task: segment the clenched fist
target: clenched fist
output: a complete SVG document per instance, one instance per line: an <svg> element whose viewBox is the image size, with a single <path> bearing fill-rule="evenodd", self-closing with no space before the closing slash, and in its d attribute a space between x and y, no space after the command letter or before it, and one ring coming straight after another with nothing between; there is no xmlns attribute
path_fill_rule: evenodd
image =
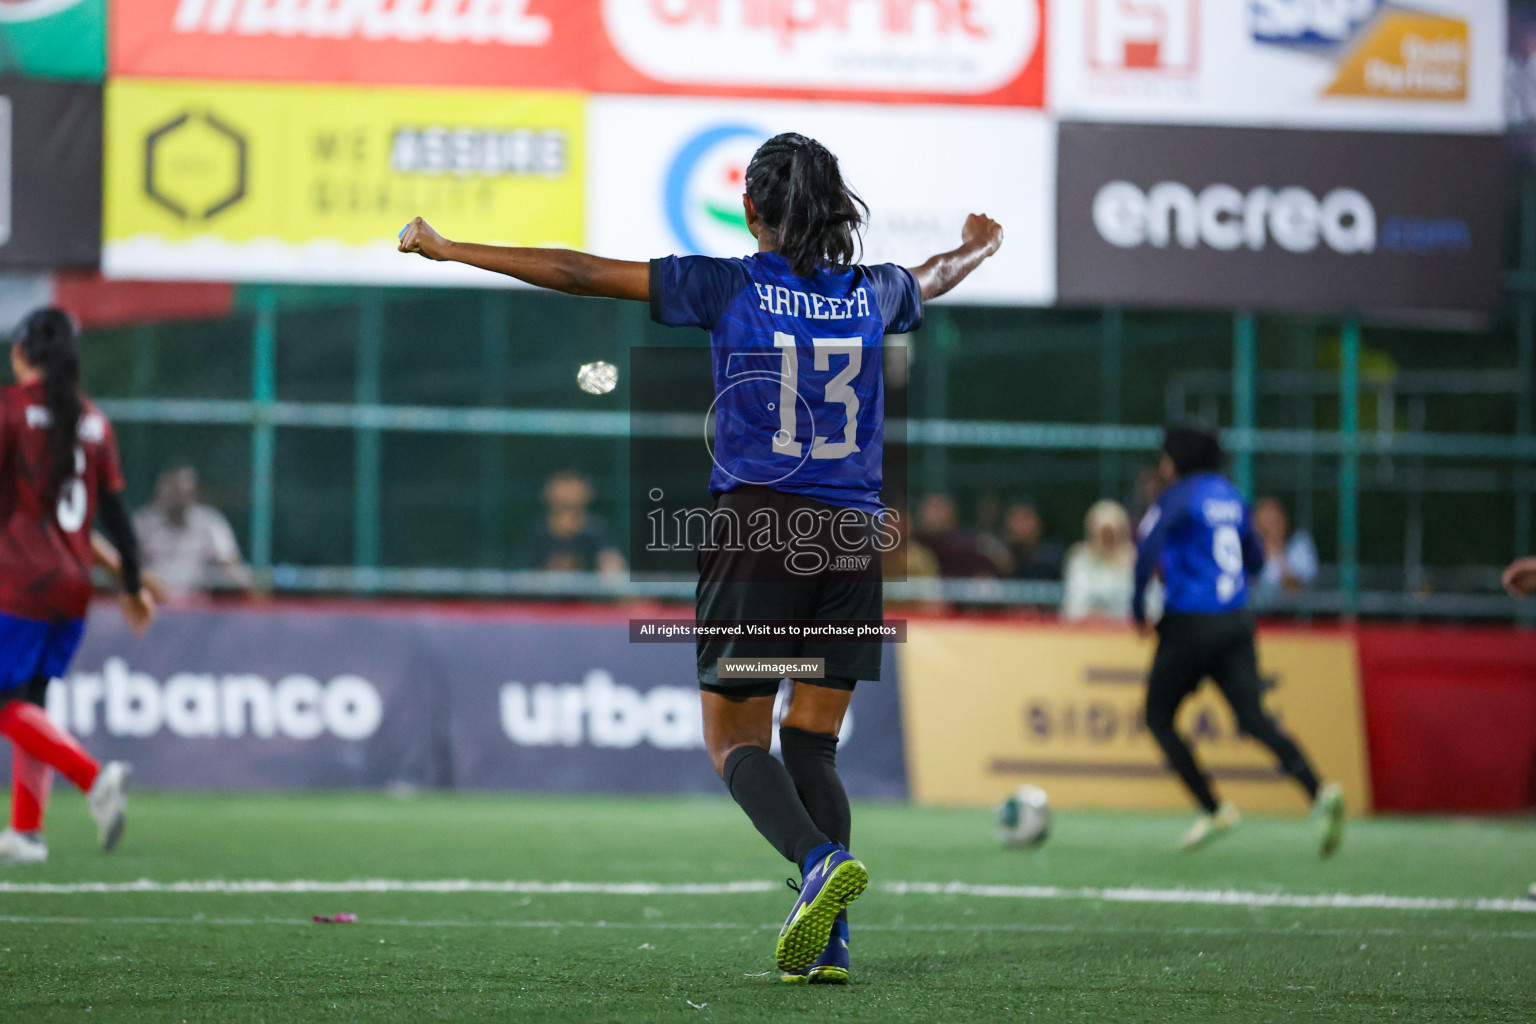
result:
<svg viewBox="0 0 1536 1024"><path fill-rule="evenodd" d="M432 260L440 261L446 259L446 248L450 243L434 229L422 218L417 216L400 232L398 250L403 253L415 253Z"/></svg>
<svg viewBox="0 0 1536 1024"><path fill-rule="evenodd" d="M1000 224L984 214L971 214L967 218L962 229L962 243L967 246L975 246L983 250L987 256L999 250L1003 240L1003 230Z"/></svg>

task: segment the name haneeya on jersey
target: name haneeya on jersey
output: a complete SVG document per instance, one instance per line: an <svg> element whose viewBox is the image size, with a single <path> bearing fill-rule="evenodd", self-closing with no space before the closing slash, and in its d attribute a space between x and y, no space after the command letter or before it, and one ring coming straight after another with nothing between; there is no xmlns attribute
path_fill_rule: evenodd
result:
<svg viewBox="0 0 1536 1024"><path fill-rule="evenodd" d="M838 320L870 316L870 305L867 289L860 287L849 298L835 298L757 282L755 287L759 297L759 309L772 315L796 316L816 320Z"/></svg>

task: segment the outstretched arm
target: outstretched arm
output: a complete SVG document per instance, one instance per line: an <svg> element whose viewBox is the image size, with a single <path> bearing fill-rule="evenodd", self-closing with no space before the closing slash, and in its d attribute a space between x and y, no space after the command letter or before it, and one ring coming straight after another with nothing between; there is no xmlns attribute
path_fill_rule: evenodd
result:
<svg viewBox="0 0 1536 1024"><path fill-rule="evenodd" d="M931 258L919 267L910 268L921 290L924 302L948 293L968 276L987 258L998 250L1003 241L1003 229L997 222L983 214L971 214L962 228L962 242L958 248Z"/></svg>
<svg viewBox="0 0 1536 1024"><path fill-rule="evenodd" d="M505 247L451 241L442 236L420 217L415 217L400 235L399 252L415 253L436 261L451 261L506 275L536 286L575 295L649 301L649 263L607 259L576 251L560 249Z"/></svg>

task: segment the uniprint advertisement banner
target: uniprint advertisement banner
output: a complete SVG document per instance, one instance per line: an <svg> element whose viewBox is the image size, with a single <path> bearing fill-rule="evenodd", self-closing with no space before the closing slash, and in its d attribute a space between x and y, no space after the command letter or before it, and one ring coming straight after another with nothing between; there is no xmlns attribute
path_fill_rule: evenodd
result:
<svg viewBox="0 0 1536 1024"><path fill-rule="evenodd" d="M1501 132L1506 6L1504 0L1081 0L1055 0L1050 13L1049 106L1065 118L1115 121L1473 132Z"/></svg>
<svg viewBox="0 0 1536 1024"><path fill-rule="evenodd" d="M111 604L93 608L84 644L69 676L50 685L47 710L95 756L131 761L138 783L163 789L231 789L422 786L574 792L722 793L705 750L693 644L630 644L627 617L454 616L423 611L364 614L322 609L168 611L143 639L132 636ZM839 770L850 793L860 798L904 798L908 792L894 656L888 650L884 681L860 684L839 748Z"/></svg>
<svg viewBox="0 0 1536 1024"><path fill-rule="evenodd" d="M1144 721L1145 682L1154 647L1127 629L1114 631L912 622L901 658L902 697L912 796L923 803L979 806L994 803L1023 782L1046 788L1055 806L1172 809L1188 808L1192 802L1166 765ZM1321 776L1343 784L1351 808L1368 809L1371 797L1355 643L1349 635L1296 632L1264 632L1259 639L1260 666L1267 683L1266 706L1307 751ZM1244 809L1303 811L1307 800L1295 783L1278 772L1272 754L1238 732L1233 715L1209 683L1183 706L1176 724L1210 774L1219 793Z"/></svg>
<svg viewBox="0 0 1536 1024"><path fill-rule="evenodd" d="M850 0L805 3L798 0L347 0L113 0L111 62L114 75L554 89L600 92L750 95L1040 106L1044 90L1044 0Z"/></svg>
<svg viewBox="0 0 1536 1024"><path fill-rule="evenodd" d="M953 294L958 302L1048 305L1054 297L1054 260L1051 210L1055 186L1055 127L1046 117L1034 112L951 107L886 108L866 106L598 96L593 98L589 116L587 241L593 251L616 258L647 259L681 252L734 258L757 250L741 208L745 168L757 146L776 133L793 130L819 139L838 157L844 177L870 206L870 223L864 237L864 262L914 265L957 246L966 214L983 211L1003 223L1005 245Z"/></svg>
<svg viewBox="0 0 1536 1024"><path fill-rule="evenodd" d="M481 284L511 282L469 268L404 257L396 251L395 237L412 215L426 214L445 228L491 244L579 247L583 244L584 98L570 94L125 80L108 85L103 269L109 276L166 279Z"/></svg>
<svg viewBox="0 0 1536 1024"><path fill-rule="evenodd" d="M9 79L0 82L0 270L45 270L94 267L99 261L102 207L102 91L98 85Z"/></svg>
<svg viewBox="0 0 1536 1024"><path fill-rule="evenodd" d="M1327 314L1348 312L1485 314L1499 298L1501 279L1505 146L1499 136L1115 125L1067 123L1060 126L1057 217L1058 298L1063 305L1241 308Z"/></svg>
<svg viewBox="0 0 1536 1024"><path fill-rule="evenodd" d="M0 5L0 74L19 74L39 77L99 81L104 77L106 49L105 44L106 0L9 0Z"/></svg>

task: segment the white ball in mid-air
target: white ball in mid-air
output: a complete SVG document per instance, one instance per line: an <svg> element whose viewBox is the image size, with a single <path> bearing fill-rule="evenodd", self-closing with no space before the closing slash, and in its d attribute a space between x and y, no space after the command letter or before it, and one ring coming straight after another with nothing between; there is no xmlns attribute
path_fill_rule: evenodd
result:
<svg viewBox="0 0 1536 1024"><path fill-rule="evenodd" d="M581 365L577 374L578 385L584 391L591 394L606 394L614 389L618 381L618 369L612 364L602 360Z"/></svg>
<svg viewBox="0 0 1536 1024"><path fill-rule="evenodd" d="M1035 848L1044 843L1049 834L1052 822L1052 813L1046 792L1034 785L1023 785L995 806L996 836L999 842L1009 848Z"/></svg>

